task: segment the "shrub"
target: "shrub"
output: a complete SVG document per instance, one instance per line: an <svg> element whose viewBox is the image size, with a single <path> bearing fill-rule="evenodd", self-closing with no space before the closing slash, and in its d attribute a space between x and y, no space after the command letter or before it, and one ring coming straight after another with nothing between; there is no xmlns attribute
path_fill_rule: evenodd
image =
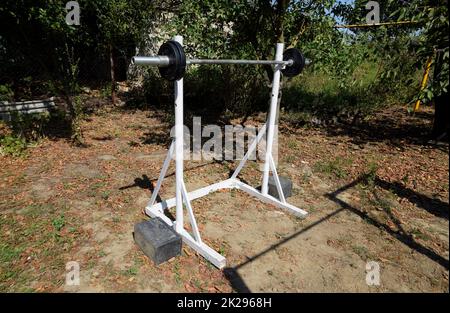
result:
<svg viewBox="0 0 450 313"><path fill-rule="evenodd" d="M11 128L13 133L18 137L22 138L26 141L35 141L44 136L44 129L50 119L50 114L47 112L43 113L23 114L15 114L9 124Z"/></svg>
<svg viewBox="0 0 450 313"><path fill-rule="evenodd" d="M5 137L1 138L0 139L0 155L10 155L20 157L25 155L25 151L27 147L27 143L26 142L23 138L17 137L13 135L6 135Z"/></svg>
<svg viewBox="0 0 450 313"><path fill-rule="evenodd" d="M11 101L14 94L12 90L9 85L5 84L5 85L0 84L0 101Z"/></svg>

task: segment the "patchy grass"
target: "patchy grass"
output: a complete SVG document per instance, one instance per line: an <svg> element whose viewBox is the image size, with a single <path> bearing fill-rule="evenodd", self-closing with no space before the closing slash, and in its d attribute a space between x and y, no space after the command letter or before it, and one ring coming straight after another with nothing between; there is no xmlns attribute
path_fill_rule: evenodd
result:
<svg viewBox="0 0 450 313"><path fill-rule="evenodd" d="M288 148L294 150L298 148L298 143L296 139L292 138L288 140L287 144Z"/></svg>
<svg viewBox="0 0 450 313"><path fill-rule="evenodd" d="M400 139L395 143L372 137L357 140L363 131L339 131L339 127L291 127L282 123L280 135L279 172L291 178L294 183L293 195L287 201L310 212L306 220L298 220L237 190L216 193L192 202L203 239L226 258L230 267L249 260L248 265L238 268L240 277L251 291L371 291L348 277L364 278L363 261L395 262L398 266L387 266L383 273L382 286L375 291L397 291L407 289L413 291L448 291L448 270L408 243L412 240L439 259L448 257L448 221L431 210L448 202L448 151L409 142L410 137L392 136ZM0 197L0 291L63 291L66 261L78 260L86 279L80 288L111 292L124 291L225 292L240 291L227 276L187 246L183 247L183 255L157 267L135 247L131 233L135 223L145 218L142 212L151 193L148 186L135 183L145 173L153 183L158 176L164 158L138 158L168 148L161 143L144 143L139 138L147 137L148 127L129 127L133 125L158 124L162 121L150 112L120 110L103 113L81 123L87 144L85 148L76 148L62 140L47 140L29 151L31 157L25 159L1 155ZM186 159L185 175L188 188L213 182L235 168L236 161L198 167ZM387 131L392 125L385 125L387 117L401 124L397 129L403 129L406 125L427 126L420 121L395 110L369 122ZM261 183L260 163L250 161L242 172L241 178L256 187ZM162 199L173 197L174 167L172 163L160 193ZM342 278L342 266L330 266L330 256L350 265L351 275ZM108 163L98 158L102 155L115 155L118 161ZM77 173L67 171L68 164L75 167L81 164L84 170ZM338 283L323 284L323 277L335 277ZM284 240L289 240L278 249L269 248ZM338 202L327 196L337 191ZM341 214L326 217L343 208ZM167 213L176 216L172 207ZM347 203L352 209L346 208L341 202ZM184 223L189 231L188 217ZM379 130L366 133L380 134ZM301 285L306 278L308 285ZM141 144L129 145L133 141Z"/></svg>
<svg viewBox="0 0 450 313"><path fill-rule="evenodd" d="M369 203L373 205L375 207L385 211L385 212L390 213L391 213L391 209L393 205L393 204L390 200L383 197L378 197L378 196L374 198L370 200L369 199Z"/></svg>
<svg viewBox="0 0 450 313"><path fill-rule="evenodd" d="M359 256L363 261L373 260L374 258L366 247L358 245L354 245L351 247L353 252Z"/></svg>
<svg viewBox="0 0 450 313"><path fill-rule="evenodd" d="M427 241L431 239L432 238L423 231L417 228L415 228L410 231L410 232L413 237L416 238Z"/></svg>
<svg viewBox="0 0 450 313"><path fill-rule="evenodd" d="M330 161L324 161L320 160L315 163L313 167L313 170L320 173L325 174L328 176L333 176L339 179L342 179L347 177L347 173L346 168L351 164L352 160L340 157L337 157Z"/></svg>
<svg viewBox="0 0 450 313"><path fill-rule="evenodd" d="M139 270L138 269L137 267L133 266L124 271L124 275L129 276L135 276L137 275Z"/></svg>
<svg viewBox="0 0 450 313"><path fill-rule="evenodd" d="M65 225L65 219L64 214L60 214L62 215L58 216L52 220L52 224L57 232L60 232L61 230Z"/></svg>
<svg viewBox="0 0 450 313"><path fill-rule="evenodd" d="M3 214L0 219L1 238L0 253L0 272L0 291L44 291L53 290L62 285L65 269L65 264L70 258L70 252L76 245L76 240L83 238L83 234L79 229L79 221L72 216L67 217L66 213L61 213L66 208L57 208L50 205L31 205L23 209L23 215L9 214ZM32 285L37 279L40 284ZM70 224L70 230L64 227Z"/></svg>
<svg viewBox="0 0 450 313"><path fill-rule="evenodd" d="M173 266L173 272L175 280L175 281L177 284L181 284L182 282L180 263L176 260Z"/></svg>

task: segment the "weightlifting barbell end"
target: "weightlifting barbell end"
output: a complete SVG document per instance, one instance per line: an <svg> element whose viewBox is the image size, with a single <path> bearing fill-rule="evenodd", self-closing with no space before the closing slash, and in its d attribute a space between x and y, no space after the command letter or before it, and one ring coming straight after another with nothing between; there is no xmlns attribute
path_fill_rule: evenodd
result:
<svg viewBox="0 0 450 313"><path fill-rule="evenodd" d="M166 56L159 55L157 56L148 56L150 57L144 56L136 56L132 57L131 62L131 64L137 65L156 66L161 67L168 66L170 63L170 58Z"/></svg>

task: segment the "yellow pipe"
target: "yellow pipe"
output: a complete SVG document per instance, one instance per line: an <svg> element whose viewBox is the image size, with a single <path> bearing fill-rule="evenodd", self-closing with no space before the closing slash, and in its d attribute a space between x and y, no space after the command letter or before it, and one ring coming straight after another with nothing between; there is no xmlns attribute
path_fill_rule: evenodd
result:
<svg viewBox="0 0 450 313"><path fill-rule="evenodd" d="M433 55L432 55L428 58L427 62L426 67L421 84L420 91L421 92L426 88L428 80L431 67L433 59ZM415 104L414 108L414 112L415 112L419 109L421 101L422 100L418 99Z"/></svg>

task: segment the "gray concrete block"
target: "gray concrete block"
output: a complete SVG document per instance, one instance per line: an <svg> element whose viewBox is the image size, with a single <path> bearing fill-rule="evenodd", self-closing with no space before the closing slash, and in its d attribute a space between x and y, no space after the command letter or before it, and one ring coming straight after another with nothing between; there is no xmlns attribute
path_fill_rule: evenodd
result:
<svg viewBox="0 0 450 313"><path fill-rule="evenodd" d="M181 254L182 240L181 236L171 227L166 224L163 220L157 217L134 225L134 239L136 243L144 253L147 256L153 260L156 265L160 264L176 256Z"/></svg>
<svg viewBox="0 0 450 313"><path fill-rule="evenodd" d="M290 197L292 194L292 181L286 177L279 176L280 183L284 194L285 198ZM272 196L279 199L278 191L276 185L275 181L273 177L274 176L269 176L268 183L268 193Z"/></svg>

